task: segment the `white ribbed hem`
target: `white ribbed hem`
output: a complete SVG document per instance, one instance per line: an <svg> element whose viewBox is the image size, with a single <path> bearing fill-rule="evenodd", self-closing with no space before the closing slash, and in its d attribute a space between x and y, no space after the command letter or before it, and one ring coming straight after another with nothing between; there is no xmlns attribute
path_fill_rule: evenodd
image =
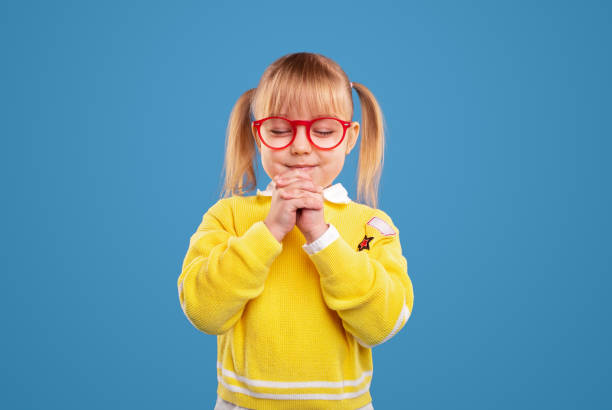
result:
<svg viewBox="0 0 612 410"><path fill-rule="evenodd" d="M302 248L309 254L314 254L322 250L334 241L340 236L336 228L330 223L328 229L317 239L311 243L302 245Z"/></svg>
<svg viewBox="0 0 612 410"><path fill-rule="evenodd" d="M217 361L217 367L221 372L222 376L234 379L249 385L256 387L279 388L291 389L292 388L343 388L351 386L357 386L363 383L366 378L373 375L373 371L363 371L361 376L359 378L355 379L336 381L296 381L288 382L250 379L239 375L231 371L224 368L221 362Z"/></svg>
<svg viewBox="0 0 612 410"><path fill-rule="evenodd" d="M228 390L237 393L241 393L255 398L264 399L289 400L344 400L356 398L368 392L370 388L371 381L370 379L363 388L354 392L340 393L336 394L328 393L300 393L291 394L287 393L283 394L267 393L258 393L242 387L233 385L226 383L219 374L217 377L219 383L223 385Z"/></svg>
<svg viewBox="0 0 612 410"><path fill-rule="evenodd" d="M265 399L290 400L342 400L351 399L362 395L369 391L373 374L373 371L364 371L360 377L352 380L330 381L316 381L288 382L250 379L223 368L221 363L217 361L217 368L221 371L217 375L217 381L230 391L240 393L256 398ZM363 385L358 391L341 393L266 393L256 392L248 388L231 384L223 379L233 379L238 381L247 386L283 389L318 388L342 388Z"/></svg>

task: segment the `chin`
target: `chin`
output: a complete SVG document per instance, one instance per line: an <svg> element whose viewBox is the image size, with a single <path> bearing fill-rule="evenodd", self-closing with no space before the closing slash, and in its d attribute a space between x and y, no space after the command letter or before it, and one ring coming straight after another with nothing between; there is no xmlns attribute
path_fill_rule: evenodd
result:
<svg viewBox="0 0 612 410"><path fill-rule="evenodd" d="M288 169L298 169L302 170L310 175L314 175L313 174L317 169L318 167L316 166L304 167L296 167L286 166L288 165L284 166Z"/></svg>

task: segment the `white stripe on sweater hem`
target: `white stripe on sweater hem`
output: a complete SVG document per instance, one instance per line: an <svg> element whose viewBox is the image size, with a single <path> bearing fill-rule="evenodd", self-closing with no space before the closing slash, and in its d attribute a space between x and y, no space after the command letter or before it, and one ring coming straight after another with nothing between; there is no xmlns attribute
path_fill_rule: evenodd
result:
<svg viewBox="0 0 612 410"><path fill-rule="evenodd" d="M367 376L372 376L373 371L364 371L358 379L337 381L318 381L296 382L266 381L268 380L254 380L236 374L236 373L223 368L221 363L217 361L217 368L220 369L223 376L233 378L246 384L258 387L283 388L343 388L349 386L356 386L362 383Z"/></svg>
<svg viewBox="0 0 612 410"><path fill-rule="evenodd" d="M265 399L288 400L343 400L358 397L369 391L371 381L369 381L365 387L359 390L354 392L334 394L330 393L324 393L284 394L262 393L254 392L248 389L239 386L231 385L222 380L222 376L218 374L217 378L220 383L227 389L233 392L241 393L252 397Z"/></svg>

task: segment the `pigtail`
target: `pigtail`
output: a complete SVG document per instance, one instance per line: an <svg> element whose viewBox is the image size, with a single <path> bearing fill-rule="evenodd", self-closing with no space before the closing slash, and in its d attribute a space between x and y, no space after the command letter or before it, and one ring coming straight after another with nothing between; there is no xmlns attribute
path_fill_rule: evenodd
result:
<svg viewBox="0 0 612 410"><path fill-rule="evenodd" d="M255 89L250 89L239 97L231 112L227 129L225 142L224 183L222 197L228 197L235 194L240 195L252 190L257 186L255 171L253 166L253 162L256 152L255 143L251 129L251 104ZM246 173L246 190L244 178Z"/></svg>
<svg viewBox="0 0 612 410"><path fill-rule="evenodd" d="M360 149L358 165L357 198L359 202L365 198L366 203L372 207L377 208L378 202L378 189L384 161L385 138L384 137L384 119L379 105L376 99L369 89L362 84L353 82L352 84L359 97L361 107L362 125L361 129L362 139L360 145Z"/></svg>

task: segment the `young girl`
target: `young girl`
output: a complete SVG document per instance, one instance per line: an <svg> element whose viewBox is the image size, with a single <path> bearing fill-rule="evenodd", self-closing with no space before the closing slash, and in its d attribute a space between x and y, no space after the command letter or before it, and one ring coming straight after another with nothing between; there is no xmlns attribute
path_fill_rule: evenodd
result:
<svg viewBox="0 0 612 410"><path fill-rule="evenodd" d="M383 161L384 141L382 114L374 96L364 85L350 82L346 74L335 62L319 54L297 53L283 56L266 69L256 89L247 90L238 100L230 116L226 144L224 196L206 212L191 239L178 281L179 300L185 315L198 330L217 337L217 361L218 397L215 409L373 409L369 389L373 373L372 348L390 339L405 325L413 308L413 290L397 229L388 215L376 207L376 193ZM358 198L365 193L368 205L352 201L340 182L333 183L343 167L344 160L355 145L361 125L353 120L352 88L358 93L362 108L363 127L359 161ZM243 196L245 175L251 191L257 186L253 166L257 146L265 172L271 179L265 191L257 190L257 195Z"/></svg>

